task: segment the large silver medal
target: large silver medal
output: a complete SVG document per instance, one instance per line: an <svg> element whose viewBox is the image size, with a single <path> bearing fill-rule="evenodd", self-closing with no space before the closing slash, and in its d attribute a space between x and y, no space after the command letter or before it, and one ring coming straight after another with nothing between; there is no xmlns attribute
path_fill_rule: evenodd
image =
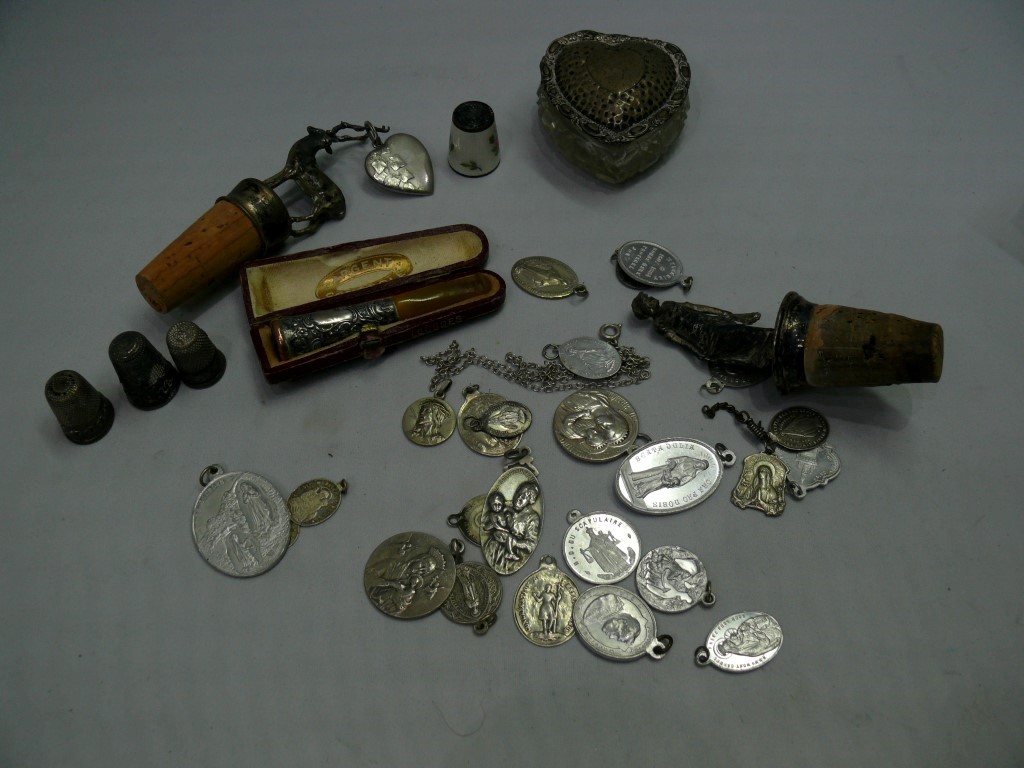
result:
<svg viewBox="0 0 1024 768"><path fill-rule="evenodd" d="M715 448L697 440L676 438L656 441L648 444L628 456L620 465L616 479L616 490L620 499L631 508L642 513L661 515L679 512L695 506L712 494L720 483L723 473L723 462Z"/></svg>
<svg viewBox="0 0 1024 768"><path fill-rule="evenodd" d="M480 540L485 560L498 575L511 575L523 567L538 545L543 521L543 510L540 486L527 449L515 453L510 465L493 484L486 497L482 519Z"/></svg>
<svg viewBox="0 0 1024 768"><path fill-rule="evenodd" d="M663 546L650 551L641 558L636 571L637 591L647 603L659 611L674 613L685 611L697 604L710 608L716 601L704 565L694 553L677 546Z"/></svg>
<svg viewBox="0 0 1024 768"><path fill-rule="evenodd" d="M234 577L250 577L264 573L279 562L289 545L291 520L286 502L274 486L264 478L251 472L226 472L218 465L211 465L201 473L200 482L203 487L195 503L192 518L192 533L197 548L203 558L218 571Z"/></svg>
<svg viewBox="0 0 1024 768"><path fill-rule="evenodd" d="M705 645L698 648L695 653L695 662L701 666L712 665L725 671L734 672L745 672L761 667L777 655L783 641L782 629L776 619L768 614L757 612L744 612L732 615L716 624L709 634Z"/></svg>
<svg viewBox="0 0 1024 768"><path fill-rule="evenodd" d="M579 595L578 589L570 577L559 569L553 557L546 555L541 558L539 569L525 578L516 593L513 607L516 624L522 635L533 644L544 647L560 645L572 637L575 631L572 616L573 607Z"/></svg>
<svg viewBox="0 0 1024 768"><path fill-rule="evenodd" d="M455 583L455 561L449 549L437 538L424 533L406 532L390 537L379 545L371 554L364 569L364 590L375 607L390 616L405 619L422 617L438 609L450 595Z"/></svg>
<svg viewBox="0 0 1024 768"><path fill-rule="evenodd" d="M658 636L655 619L649 607L634 593L612 585L596 586L585 592L577 599L573 611L573 621L581 641L594 652L606 658L619 661L633 660L646 654L657 660L663 658L671 647L673 639L667 635Z"/></svg>
<svg viewBox="0 0 1024 768"><path fill-rule="evenodd" d="M553 428L556 439L561 447L572 456L586 461L599 462L612 460L631 450L639 432L638 416L631 403L619 394L608 389L586 389L569 395L556 407L553 420Z"/></svg>
<svg viewBox="0 0 1024 768"><path fill-rule="evenodd" d="M567 517L570 524L563 539L563 553L568 567L579 577L593 584L611 584L625 579L636 567L640 557L641 546L637 533L630 525L617 516L602 512L596 512L585 515L578 510L572 510Z"/></svg>

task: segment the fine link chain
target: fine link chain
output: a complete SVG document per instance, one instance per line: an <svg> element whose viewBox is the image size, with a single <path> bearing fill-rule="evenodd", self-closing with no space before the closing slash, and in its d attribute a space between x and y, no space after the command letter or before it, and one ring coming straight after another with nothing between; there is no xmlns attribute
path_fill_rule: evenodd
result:
<svg viewBox="0 0 1024 768"><path fill-rule="evenodd" d="M706 405L702 407L702 413L711 420L719 410L723 410L733 415L736 420L748 428L751 433L765 444L764 453L773 454L775 449L775 443L771 438L768 430L764 428L760 422L755 421L751 415L745 410L739 410L729 402L719 402L712 405Z"/></svg>
<svg viewBox="0 0 1024 768"><path fill-rule="evenodd" d="M452 378L472 365L481 367L500 377L534 392L550 392L587 389L596 387L611 388L637 384L650 378L650 359L638 354L632 347L616 346L622 361L621 369L613 376L598 380L583 379L573 374L556 359L538 363L526 361L522 356L512 353L506 354L504 363L479 354L472 348L462 352L457 341L453 340L447 349L434 355L424 356L420 360L435 368L435 374L430 383L431 390L446 378Z"/></svg>

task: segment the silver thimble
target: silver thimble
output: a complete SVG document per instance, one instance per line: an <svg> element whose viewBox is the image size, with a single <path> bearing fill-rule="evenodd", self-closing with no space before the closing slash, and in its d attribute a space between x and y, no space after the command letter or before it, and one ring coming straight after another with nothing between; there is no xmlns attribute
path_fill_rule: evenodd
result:
<svg viewBox="0 0 1024 768"><path fill-rule="evenodd" d="M48 404L58 421L65 436L71 441L78 444L86 444L94 442L106 435L114 421L114 410L110 401L93 387L81 374L71 370L63 370L51 375L45 386L45 396Z"/></svg>
<svg viewBox="0 0 1024 768"><path fill-rule="evenodd" d="M178 370L182 382L190 387L199 389L212 386L219 381L225 370L226 364L225 356L211 341L205 331L191 321L180 321L172 326L167 332L166 343L172 359Z"/></svg>
<svg viewBox="0 0 1024 768"><path fill-rule="evenodd" d="M176 370L140 332L127 331L116 336L110 344L108 353L129 402L139 409L150 410L161 407L170 401L178 391L180 379Z"/></svg>

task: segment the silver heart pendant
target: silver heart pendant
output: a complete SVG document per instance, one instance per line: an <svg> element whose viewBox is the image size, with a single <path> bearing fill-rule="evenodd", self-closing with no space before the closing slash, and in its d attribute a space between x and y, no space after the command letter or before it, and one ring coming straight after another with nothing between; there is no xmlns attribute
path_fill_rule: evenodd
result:
<svg viewBox="0 0 1024 768"><path fill-rule="evenodd" d="M391 191L409 194L426 195L432 193L434 181L432 163L429 155L423 144L413 136L399 133L391 136L384 142L380 142L379 137L375 142L375 148L366 156L365 169L369 177L380 186Z"/></svg>

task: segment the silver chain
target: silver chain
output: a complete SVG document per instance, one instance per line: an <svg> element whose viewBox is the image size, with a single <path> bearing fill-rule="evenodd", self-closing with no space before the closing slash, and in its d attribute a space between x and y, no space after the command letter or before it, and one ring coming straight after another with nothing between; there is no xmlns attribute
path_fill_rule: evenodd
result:
<svg viewBox="0 0 1024 768"><path fill-rule="evenodd" d="M447 349L434 355L424 356L420 359L436 370L430 384L432 390L446 378L452 378L472 365L481 367L500 377L534 392L550 392L587 389L595 387L612 388L637 384L650 378L650 359L640 355L631 347L615 345L623 363L615 375L598 380L580 378L565 368L558 359L548 359L542 363L527 362L521 355L511 353L505 354L505 363L479 354L473 347L462 353L457 341L453 340Z"/></svg>

